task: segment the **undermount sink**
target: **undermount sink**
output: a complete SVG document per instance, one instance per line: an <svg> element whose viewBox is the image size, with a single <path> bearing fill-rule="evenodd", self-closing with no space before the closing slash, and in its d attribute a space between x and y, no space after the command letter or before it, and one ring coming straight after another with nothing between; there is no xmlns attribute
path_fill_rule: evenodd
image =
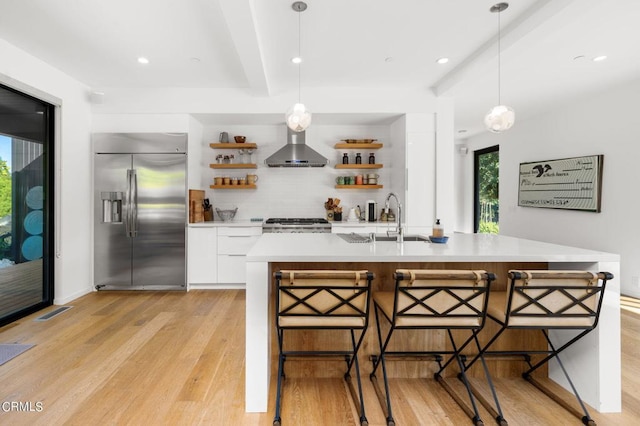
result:
<svg viewBox="0 0 640 426"><path fill-rule="evenodd" d="M429 238L424 236L416 235L404 235L403 241L408 242L416 241L420 242L428 242ZM389 236L382 234L384 235L376 235L376 241L382 241L380 242L391 241L396 241L398 237L394 236Z"/></svg>

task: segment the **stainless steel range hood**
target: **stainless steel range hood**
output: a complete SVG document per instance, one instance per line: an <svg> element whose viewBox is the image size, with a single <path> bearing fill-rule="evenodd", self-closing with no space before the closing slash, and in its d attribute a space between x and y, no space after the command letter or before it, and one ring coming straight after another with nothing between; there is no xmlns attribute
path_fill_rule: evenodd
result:
<svg viewBox="0 0 640 426"><path fill-rule="evenodd" d="M295 132L287 127L287 144L265 160L265 163L270 167L323 167L328 164L328 159L324 157L305 144L305 140L306 136L305 131L299 132Z"/></svg>

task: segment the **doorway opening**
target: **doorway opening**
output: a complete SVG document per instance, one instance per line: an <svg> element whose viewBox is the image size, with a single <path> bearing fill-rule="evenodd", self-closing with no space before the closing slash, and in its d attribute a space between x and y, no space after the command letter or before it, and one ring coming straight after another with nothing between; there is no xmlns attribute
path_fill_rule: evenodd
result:
<svg viewBox="0 0 640 426"><path fill-rule="evenodd" d="M499 146L497 145L474 152L474 233L484 233L499 234Z"/></svg>

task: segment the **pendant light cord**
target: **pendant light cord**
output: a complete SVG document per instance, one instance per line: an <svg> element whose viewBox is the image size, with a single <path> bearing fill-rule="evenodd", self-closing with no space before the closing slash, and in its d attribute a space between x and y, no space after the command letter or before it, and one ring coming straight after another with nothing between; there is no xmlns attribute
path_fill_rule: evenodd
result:
<svg viewBox="0 0 640 426"><path fill-rule="evenodd" d="M302 62L301 49L301 11L298 11L298 46L298 56ZM301 103L301 71L302 63L301 61L298 65L298 88L299 94L298 99L298 103Z"/></svg>
<svg viewBox="0 0 640 426"><path fill-rule="evenodd" d="M498 69L498 105L501 105L501 23L500 19L501 11L499 11L498 14Z"/></svg>

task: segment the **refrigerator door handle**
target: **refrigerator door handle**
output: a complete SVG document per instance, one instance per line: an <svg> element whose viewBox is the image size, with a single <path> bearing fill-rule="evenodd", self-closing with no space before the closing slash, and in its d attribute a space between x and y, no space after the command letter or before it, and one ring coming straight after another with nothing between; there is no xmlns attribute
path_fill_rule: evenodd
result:
<svg viewBox="0 0 640 426"><path fill-rule="evenodd" d="M125 196L125 215L124 219L125 231L127 238L132 236L131 224L132 210L132 184L133 170L127 169L127 184Z"/></svg>
<svg viewBox="0 0 640 426"><path fill-rule="evenodd" d="M137 173L135 169L132 172L132 201L131 205L132 209L131 226L131 237L137 237L138 229L138 194Z"/></svg>

